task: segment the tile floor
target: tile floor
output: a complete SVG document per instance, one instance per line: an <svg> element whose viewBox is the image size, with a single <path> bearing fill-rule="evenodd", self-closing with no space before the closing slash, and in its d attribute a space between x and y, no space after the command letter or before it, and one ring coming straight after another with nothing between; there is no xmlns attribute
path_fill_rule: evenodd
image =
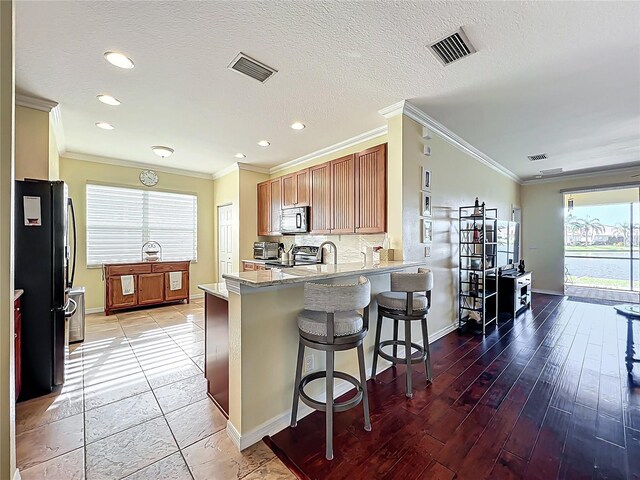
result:
<svg viewBox="0 0 640 480"><path fill-rule="evenodd" d="M229 479L291 479L295 478L262 442L241 453L237 451L225 433L226 420L206 395L206 382L204 378L204 340L202 299L191 303L113 314L107 317L101 314L88 315L85 342L72 345L66 371L66 381L60 392L18 404L16 409L17 459L22 479L111 480L125 478L138 480Z"/></svg>

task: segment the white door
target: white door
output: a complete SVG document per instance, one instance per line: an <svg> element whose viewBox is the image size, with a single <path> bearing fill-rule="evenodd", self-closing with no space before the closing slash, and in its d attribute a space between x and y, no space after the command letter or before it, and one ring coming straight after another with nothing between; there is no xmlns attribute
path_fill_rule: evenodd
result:
<svg viewBox="0 0 640 480"><path fill-rule="evenodd" d="M232 238L233 220L232 205L218 206L218 244L219 274L219 283L224 281L222 277L223 274L232 272L232 267L233 247Z"/></svg>

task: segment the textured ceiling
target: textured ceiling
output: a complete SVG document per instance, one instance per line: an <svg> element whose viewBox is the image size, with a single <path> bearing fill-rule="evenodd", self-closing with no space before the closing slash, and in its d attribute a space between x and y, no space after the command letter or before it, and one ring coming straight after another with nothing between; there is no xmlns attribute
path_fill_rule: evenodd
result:
<svg viewBox="0 0 640 480"><path fill-rule="evenodd" d="M640 162L640 3L636 2L269 2L238 1L228 2L52 2L18 1L16 8L16 84L19 92L60 102L67 151L125 159L204 172L215 172L235 162L234 153L246 153L244 162L267 167L285 162L385 124L378 110L405 98L523 179L543 169L558 167L575 170ZM425 46L462 26L479 53L444 68ZM241 51L277 69L278 73L263 85L225 68ZM101 56L107 50L122 51L136 63L134 70L122 70L109 65ZM150 145L169 145L177 151L169 158L161 161L150 151ZM110 107L95 100L98 93L109 93L122 101L121 107ZM99 119L115 124L116 131L102 131L93 125ZM525 156L545 152L550 156L548 161L530 163ZM288 125L298 119L308 126L301 132L292 131ZM255 144L262 138L272 142L267 149Z"/></svg>

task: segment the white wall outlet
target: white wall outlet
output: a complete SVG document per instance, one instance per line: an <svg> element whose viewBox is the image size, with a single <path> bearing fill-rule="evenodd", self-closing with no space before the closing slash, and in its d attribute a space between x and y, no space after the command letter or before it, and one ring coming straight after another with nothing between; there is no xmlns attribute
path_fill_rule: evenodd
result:
<svg viewBox="0 0 640 480"><path fill-rule="evenodd" d="M312 354L308 354L305 358L305 365L304 363L305 368L305 372L309 372L313 370L314 368L314 357Z"/></svg>

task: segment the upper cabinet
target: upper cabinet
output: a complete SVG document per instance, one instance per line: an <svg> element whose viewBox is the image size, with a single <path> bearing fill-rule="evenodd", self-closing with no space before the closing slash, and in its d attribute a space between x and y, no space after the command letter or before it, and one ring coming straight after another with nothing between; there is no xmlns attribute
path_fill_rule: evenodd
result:
<svg viewBox="0 0 640 480"><path fill-rule="evenodd" d="M315 234L331 234L331 178L330 163L326 163L309 168L310 188L310 213L311 217L310 226L310 233Z"/></svg>
<svg viewBox="0 0 640 480"><path fill-rule="evenodd" d="M386 143L355 154L355 233L377 233L386 231L386 211L387 207L386 196L387 189L386 158Z"/></svg>
<svg viewBox="0 0 640 480"><path fill-rule="evenodd" d="M279 235L281 208L310 206L310 234L382 233L386 231L387 191L387 152L386 143L372 148L258 184L258 235Z"/></svg>
<svg viewBox="0 0 640 480"><path fill-rule="evenodd" d="M309 206L310 202L309 185L310 185L309 178L310 169L305 169L282 177L282 208L287 208Z"/></svg>
<svg viewBox="0 0 640 480"><path fill-rule="evenodd" d="M270 231L271 199L271 189L270 187L271 181L266 181L257 185L257 212L258 210L257 229L258 235L269 235Z"/></svg>
<svg viewBox="0 0 640 480"><path fill-rule="evenodd" d="M349 155L330 162L331 182L331 233L338 234L355 233L355 155Z"/></svg>

